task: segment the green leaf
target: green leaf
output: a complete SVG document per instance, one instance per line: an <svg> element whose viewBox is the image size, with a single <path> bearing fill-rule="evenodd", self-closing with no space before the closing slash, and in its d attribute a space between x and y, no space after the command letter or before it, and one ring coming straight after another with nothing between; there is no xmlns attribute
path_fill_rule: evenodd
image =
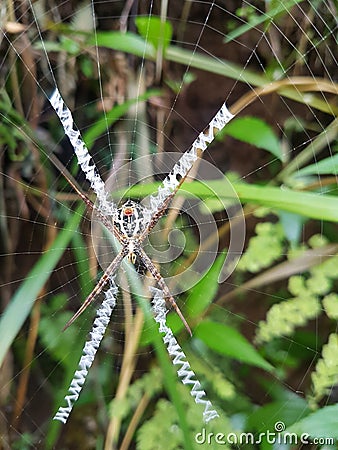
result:
<svg viewBox="0 0 338 450"><path fill-rule="evenodd" d="M193 52L187 49L176 46L170 45L166 50L164 55L166 60L182 64L186 67L188 65L189 68L195 68L217 74L232 79L239 80L243 83L258 86L263 86L270 81L266 76L248 69L240 65L227 60L211 57L198 52Z"/></svg>
<svg viewBox="0 0 338 450"><path fill-rule="evenodd" d="M313 174L317 175L322 174L329 174L338 175L338 154L335 154L316 163L299 170L295 174L295 176L313 175Z"/></svg>
<svg viewBox="0 0 338 450"><path fill-rule="evenodd" d="M219 286L218 281L218 277L222 269L226 253L221 253L210 268L200 281L190 290L189 297L187 301L185 306L185 310L189 312L189 317L193 318L197 317L210 305L214 298L218 290Z"/></svg>
<svg viewBox="0 0 338 450"><path fill-rule="evenodd" d="M95 46L99 46L109 48L120 51L133 54L142 57L153 59L156 57L156 51L154 47L150 42L146 42L143 38L133 33L128 32L124 33L116 31L110 32L99 32L93 37L89 41L89 43Z"/></svg>
<svg viewBox="0 0 338 450"><path fill-rule="evenodd" d="M94 288L94 284L91 276L90 275L89 256L87 247L81 234L79 233L75 233L72 238L72 250L75 258L78 277L78 280L83 297L86 298Z"/></svg>
<svg viewBox="0 0 338 450"><path fill-rule="evenodd" d="M308 434L313 438L317 438L330 437L338 439L338 404L336 404L331 406L327 406L311 414L289 427L286 431L295 433L299 435L304 434Z"/></svg>
<svg viewBox="0 0 338 450"><path fill-rule="evenodd" d="M338 198L333 196L294 191L290 189L252 185L241 183L232 184L242 202L251 202L270 207L281 209L315 219L338 222Z"/></svg>
<svg viewBox="0 0 338 450"><path fill-rule="evenodd" d="M270 372L274 370L273 366L265 360L249 342L235 329L229 326L208 320L200 323L194 331L194 336L200 339L211 349L223 355L229 356L235 359L264 369Z"/></svg>
<svg viewBox="0 0 338 450"><path fill-rule="evenodd" d="M250 30L265 22L271 22L279 14L283 12L288 13L291 7L301 2L303 0L290 0L281 2L277 7L270 9L267 13L263 13L260 15L253 16L250 20L249 23L245 23L244 25L236 27L236 29L227 35L224 41L228 43ZM257 12L260 12L257 8Z"/></svg>
<svg viewBox="0 0 338 450"><path fill-rule="evenodd" d="M29 314L31 309L41 290L61 257L73 235L77 230L84 211L84 206L82 203L72 214L65 226L58 234L50 248L43 254L27 276L14 295L10 303L3 314L0 321L0 366L2 363L3 359L16 336Z"/></svg>
<svg viewBox="0 0 338 450"><path fill-rule="evenodd" d="M60 45L60 50L66 51L67 53L71 55L75 55L79 54L81 50L80 46L77 42L70 38L66 36L60 36L60 41L61 47Z"/></svg>
<svg viewBox="0 0 338 450"><path fill-rule="evenodd" d="M190 290L188 299L184 307L184 312L187 312L188 323L190 318L194 318L199 316L210 304L214 298L219 288L218 279L219 274L222 269L226 254L224 253L219 255L209 270L205 274L201 280ZM182 330L184 326L181 320L175 312L172 312L167 315L167 324L174 334L175 334ZM151 342L153 334L157 332L157 330L147 328L146 330L144 327L140 341L142 346L147 345Z"/></svg>
<svg viewBox="0 0 338 450"><path fill-rule="evenodd" d="M84 342L80 339L78 326L70 327L65 334L60 332L68 321L73 315L71 311L60 311L60 309L63 308L66 302L66 295L62 294L51 298L47 306L47 304L42 305L42 311L43 313L39 325L39 333L42 344L45 346L47 352L64 367L74 371L77 360L73 358L75 353L81 354L81 350ZM59 311L53 318L51 321L51 318L55 311Z"/></svg>
<svg viewBox="0 0 338 450"><path fill-rule="evenodd" d="M145 17L139 17L135 18L136 26L140 35L144 38L146 42L150 42L156 49L161 48L164 50L167 48L171 40L173 31L171 23L167 21L162 21L159 17L151 16L147 16Z"/></svg>
<svg viewBox="0 0 338 450"><path fill-rule="evenodd" d="M184 183L178 194L188 197L191 194L199 196L201 199L220 198L225 200L232 199L237 195L242 202L256 204L291 212L315 219L338 222L338 198L334 196L297 191L285 188L267 186L251 185L240 182L232 182L232 190L230 190L227 183L221 180L202 182L196 181L189 183ZM154 193L158 187L159 183L142 184L142 191L140 195L140 188L138 185L130 187L127 194L131 197L137 198Z"/></svg>
<svg viewBox="0 0 338 450"><path fill-rule="evenodd" d="M248 427L253 428L256 430L260 430L263 423L265 428L274 431L276 423L282 421L287 426L291 425L301 418L305 416L310 412L306 400L298 396L294 395L293 398L288 398L283 401L276 401L263 406L251 413L248 419Z"/></svg>
<svg viewBox="0 0 338 450"><path fill-rule="evenodd" d="M289 162L283 170L278 174L278 179L284 182L288 182L288 177L296 177L302 169L299 168L304 166L315 158L316 159L318 154L325 149L332 143L332 147L333 146L338 134L338 117L333 120L330 123L326 128L313 139L311 139L307 146Z"/></svg>
<svg viewBox="0 0 338 450"><path fill-rule="evenodd" d="M263 75L251 71L229 61L216 59L196 52L170 45L165 50L164 56L166 60L186 65L218 74L250 84L259 86L263 86L270 80ZM124 52L152 60L156 60L156 49L150 41L146 42L142 37L130 32L124 33L115 31L113 32L98 32L95 37L89 39L88 44L105 47Z"/></svg>
<svg viewBox="0 0 338 450"><path fill-rule="evenodd" d="M245 142L269 152L283 162L284 160L284 156L278 139L274 131L267 123L260 119L248 116L247 117L239 118L232 120L218 135L217 139L221 139L225 135L229 135L243 142Z"/></svg>
<svg viewBox="0 0 338 450"><path fill-rule="evenodd" d="M177 46L169 45L164 53L165 60L174 62L202 70L217 74L248 84L256 86L265 86L271 79L263 75L226 60L221 60L182 48ZM114 31L116 32L100 32L94 37L90 37L87 43L94 46L101 46L128 53L152 60L156 60L156 48L149 42L145 42L143 38L134 34L129 32L125 33ZM330 114L335 111L333 106L327 102L314 95L309 95L290 88L280 88L279 94L286 97L307 105Z"/></svg>

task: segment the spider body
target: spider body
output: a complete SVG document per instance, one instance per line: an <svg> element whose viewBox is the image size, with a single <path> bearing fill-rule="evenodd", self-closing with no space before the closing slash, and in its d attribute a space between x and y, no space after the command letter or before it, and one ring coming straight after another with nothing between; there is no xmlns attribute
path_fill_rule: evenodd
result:
<svg viewBox="0 0 338 450"><path fill-rule="evenodd" d="M140 237L145 228L144 213L142 205L131 200L127 200L117 211L117 215L114 220L114 224L118 229L122 236L123 244L128 251L127 256L128 261L135 265L136 259L135 249L136 251L140 245Z"/></svg>

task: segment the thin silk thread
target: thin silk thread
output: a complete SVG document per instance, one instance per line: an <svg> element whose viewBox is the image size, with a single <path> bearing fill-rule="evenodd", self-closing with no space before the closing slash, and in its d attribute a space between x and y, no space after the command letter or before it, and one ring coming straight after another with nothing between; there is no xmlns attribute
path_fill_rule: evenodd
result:
<svg viewBox="0 0 338 450"><path fill-rule="evenodd" d="M166 323L166 309L162 291L154 287L150 288L153 295L153 308L155 315L155 320L159 325L159 332L165 334L162 338L165 345L174 365L182 366L177 371L177 373L184 385L191 385L190 393L196 403L204 405L203 419L205 423L218 417L219 417L217 411L213 409L212 403L206 399L206 395L205 391L201 389L201 384L196 378L195 374L191 369L186 356L178 343L171 330Z"/></svg>
<svg viewBox="0 0 338 450"><path fill-rule="evenodd" d="M68 390L68 395L66 395L65 399L67 406L59 408L53 419L66 423L74 405L79 396L86 379L89 370L92 364L105 332L110 320L111 315L116 303L115 297L118 290L113 279L110 279L110 288L105 293L105 298L97 312L90 335L90 339L85 344L81 358Z"/></svg>

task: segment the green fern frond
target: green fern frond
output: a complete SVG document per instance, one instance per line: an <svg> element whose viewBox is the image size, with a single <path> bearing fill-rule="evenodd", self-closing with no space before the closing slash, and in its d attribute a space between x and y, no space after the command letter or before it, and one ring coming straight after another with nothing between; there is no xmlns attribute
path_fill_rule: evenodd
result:
<svg viewBox="0 0 338 450"><path fill-rule="evenodd" d="M234 385L224 377L223 373L213 364L212 371L209 364L205 363L203 359L193 357L193 354L188 354L187 357L194 369L199 378L205 379L211 386L219 398L229 401L236 397L236 389Z"/></svg>
<svg viewBox="0 0 338 450"><path fill-rule="evenodd" d="M233 384L228 381L222 374L222 373L216 370L213 374L213 375L210 379L213 389L219 398L228 401L234 399L236 396L236 390ZM210 371L209 374L210 376Z"/></svg>
<svg viewBox="0 0 338 450"><path fill-rule="evenodd" d="M182 449L183 438L181 429L177 426L174 425L177 419L175 408L169 401L162 399L157 402L155 413L152 418L143 424L137 434L137 448L140 450L152 450L164 448L169 450Z"/></svg>
<svg viewBox="0 0 338 450"><path fill-rule="evenodd" d="M338 320L338 294L334 293L328 294L330 295L325 296L323 300L323 304L325 311L327 315L330 319Z"/></svg>
<svg viewBox="0 0 338 450"><path fill-rule="evenodd" d="M151 371L147 373L142 377L130 385L124 398L120 399L113 399L110 405L110 412L111 416L119 417L121 419L125 418L130 412L134 411L136 407L145 393L151 398L161 391L162 387L162 378L161 371L158 367L154 367Z"/></svg>
<svg viewBox="0 0 338 450"><path fill-rule="evenodd" d="M157 402L155 411L152 417L141 426L137 434L137 450L156 450L161 449L176 450L185 449L184 445L182 432L178 424L178 418L176 410L169 400L161 399ZM209 422L207 427L201 422L201 411L202 406L195 403L191 396L188 388L178 383L177 385L184 407L187 412L186 416L192 440L192 448L201 448L201 445L194 444L193 440L196 433L200 433L203 427L207 428L207 431L216 435L221 430L224 435L234 431L229 421L218 406L216 407L221 416L216 420ZM213 439L207 448L211 450L215 450L219 448L219 444L215 443ZM229 449L225 444L222 448Z"/></svg>
<svg viewBox="0 0 338 450"><path fill-rule="evenodd" d="M338 335L333 333L329 337L328 343L322 347L322 358L317 363L315 371L312 373L313 393L309 399L310 405L315 406L324 396L329 394L332 387L338 384Z"/></svg>
<svg viewBox="0 0 338 450"><path fill-rule="evenodd" d="M322 263L315 266L310 269L308 278L301 275L290 277L288 289L292 295L299 296L304 294L309 295L322 296L330 292L334 280L338 278L338 256L333 256ZM315 241L317 248L319 245L319 237ZM321 244L326 243L326 239L321 239ZM316 236L316 235L310 238L309 242ZM314 247L314 242L312 242L312 247Z"/></svg>
<svg viewBox="0 0 338 450"><path fill-rule="evenodd" d="M331 290L332 286L332 282L325 274L318 272L310 276L308 280L306 280L306 285L310 293L321 296L326 294Z"/></svg>
<svg viewBox="0 0 338 450"><path fill-rule="evenodd" d="M308 243L311 248L319 248L323 247L329 243L328 239L323 235L321 234L314 234L308 239Z"/></svg>
<svg viewBox="0 0 338 450"><path fill-rule="evenodd" d="M291 294L296 297L301 296L307 293L307 288L305 282L305 278L300 275L290 276L288 283L288 289Z"/></svg>
<svg viewBox="0 0 338 450"><path fill-rule="evenodd" d="M272 306L267 314L266 320L259 323L256 338L257 343L267 342L277 337L291 335L297 327L305 325L309 320L318 316L321 312L320 303L320 299L326 295L322 302L329 317L334 318L338 317L338 300L335 295L329 294L333 284L334 280L338 279L338 254L309 269L308 274L291 276L289 279L288 290L294 298ZM313 235L308 242L310 248L318 248L327 244L326 238L320 235ZM309 248L305 246L294 249L288 256L290 260Z"/></svg>
<svg viewBox="0 0 338 450"><path fill-rule="evenodd" d="M272 306L267 314L266 321L259 322L256 338L256 342L259 343L267 342L277 337L292 335L297 327L305 325L309 320L314 318L321 312L321 306L317 297L313 296L306 296L302 297L297 297Z"/></svg>
<svg viewBox="0 0 338 450"><path fill-rule="evenodd" d="M313 294L322 296L328 294L332 288L333 282L334 280L338 279L338 256L333 256L325 261L311 268L310 273L310 277L306 280L306 285L309 291Z"/></svg>
<svg viewBox="0 0 338 450"><path fill-rule="evenodd" d="M254 209L253 213L252 213L254 217L259 218L264 218L270 215L271 215L271 208L263 206L258 206L260 207L256 207L256 209ZM237 179L233 180L236 181L236 180ZM237 178L238 180L238 175Z"/></svg>
<svg viewBox="0 0 338 450"><path fill-rule="evenodd" d="M256 235L250 239L248 247L246 251L240 260L237 267L240 270L254 273L258 272L262 269L269 267L272 263L279 259L283 253L284 243L285 238L282 226L278 223L274 224L269 222L258 223L255 229Z"/></svg>
<svg viewBox="0 0 338 450"><path fill-rule="evenodd" d="M314 275L318 275L325 276L332 280L334 280L338 279L338 255L336 255L329 258L320 264L312 268L310 272Z"/></svg>

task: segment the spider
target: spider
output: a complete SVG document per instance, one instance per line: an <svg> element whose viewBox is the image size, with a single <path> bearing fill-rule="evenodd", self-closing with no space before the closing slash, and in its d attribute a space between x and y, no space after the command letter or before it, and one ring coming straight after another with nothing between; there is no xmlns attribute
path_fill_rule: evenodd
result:
<svg viewBox="0 0 338 450"><path fill-rule="evenodd" d="M82 305L64 327L64 331L75 321L96 298L117 270L125 256L133 265L138 257L156 281L166 301L170 303L182 321L189 334L192 335L191 329L179 308L164 279L152 261L142 248L142 244L159 220L165 213L171 201L186 178L196 160L213 140L215 136L233 116L228 110L224 103L207 127L196 139L189 150L183 155L162 183L156 195L151 196L149 209L129 199L118 209L114 203L108 201L103 182L91 157L78 131L75 127L72 115L62 98L57 87L49 100L60 120L66 134L69 138L82 169L98 198L99 202L98 208L71 180L68 180L88 207L95 212L98 219L117 239L121 245L121 249L109 265L93 290L87 297Z"/></svg>

